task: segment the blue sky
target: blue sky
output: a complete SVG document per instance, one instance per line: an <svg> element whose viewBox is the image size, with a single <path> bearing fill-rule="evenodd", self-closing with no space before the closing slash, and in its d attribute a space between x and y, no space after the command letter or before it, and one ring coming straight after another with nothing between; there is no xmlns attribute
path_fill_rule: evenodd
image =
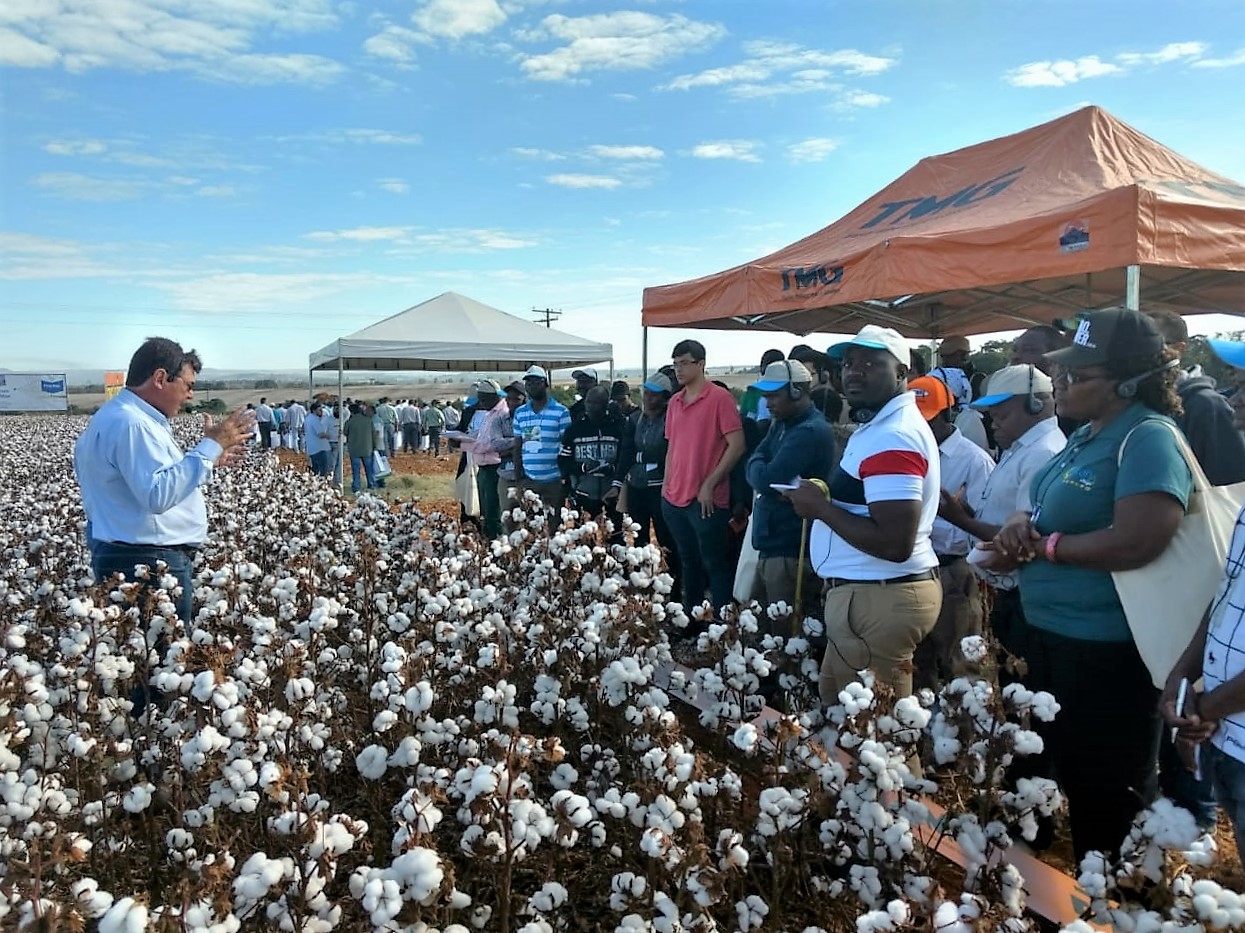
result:
<svg viewBox="0 0 1245 933"><path fill-rule="evenodd" d="M5 0L0 9L0 366L17 369L122 367L142 337L160 332L199 349L209 367L296 369L330 340L449 289L525 316L531 307L561 309L560 329L614 343L620 366L639 364L641 289L716 271L774 250L833 221L921 158L1041 123L1088 103L1095 103L1210 169L1245 181L1245 4L1224 2L890 2L490 0ZM753 363L766 343L787 348L799 339L704 331L712 363ZM653 331L652 348L659 361L683 331ZM1196 330L1226 330L1232 319L1194 319Z"/></svg>

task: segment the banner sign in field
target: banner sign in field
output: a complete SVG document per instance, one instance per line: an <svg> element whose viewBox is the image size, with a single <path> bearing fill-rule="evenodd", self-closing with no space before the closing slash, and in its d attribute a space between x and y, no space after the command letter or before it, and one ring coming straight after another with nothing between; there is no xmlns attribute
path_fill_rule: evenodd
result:
<svg viewBox="0 0 1245 933"><path fill-rule="evenodd" d="M105 396L106 400L110 400L118 394L125 385L126 372L122 371L107 371L104 375Z"/></svg>
<svg viewBox="0 0 1245 933"><path fill-rule="evenodd" d="M7 373L0 373L0 412L49 411L68 411L67 378L65 373Z"/></svg>

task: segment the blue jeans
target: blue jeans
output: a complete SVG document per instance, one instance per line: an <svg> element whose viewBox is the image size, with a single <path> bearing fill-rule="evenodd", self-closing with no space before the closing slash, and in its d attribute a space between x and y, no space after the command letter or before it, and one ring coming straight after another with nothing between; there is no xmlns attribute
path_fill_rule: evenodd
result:
<svg viewBox="0 0 1245 933"><path fill-rule="evenodd" d="M1217 822L1218 810L1214 787L1205 773L1201 780L1183 766L1168 731L1164 728L1160 741L1159 759L1160 775L1160 789L1163 795L1170 798L1176 805L1188 810L1193 814L1201 831L1212 831Z"/></svg>
<svg viewBox="0 0 1245 933"><path fill-rule="evenodd" d="M135 567L145 563L155 574L157 561L163 561L167 566L167 572L175 577L181 589L181 594L173 597L178 616L188 626L193 614L193 554L187 550L151 546L145 547L88 539L92 570L96 583L102 583L118 572L131 582L136 580ZM145 651L136 671L136 682L128 697L133 704L133 716L141 715L151 703L163 708L166 702L164 696L150 685L146 665L147 656ZM155 647L163 661L168 648L167 638L162 637ZM152 584L143 583L144 590Z"/></svg>
<svg viewBox="0 0 1245 933"><path fill-rule="evenodd" d="M391 456L396 452L396 426L385 423L384 428L384 439L388 454Z"/></svg>
<svg viewBox="0 0 1245 933"><path fill-rule="evenodd" d="M357 493L361 490L360 475L361 469L366 475L367 489L377 488L374 460L371 454L364 457L357 457L351 454L352 486L352 492Z"/></svg>
<svg viewBox="0 0 1245 933"><path fill-rule="evenodd" d="M662 514L674 541L680 564L683 604L689 611L703 602L705 590L709 589L715 613L731 603L735 569L729 558L727 535L730 513L728 508L716 508L707 518L702 516L700 503L696 501L679 508L663 498L661 504Z"/></svg>
<svg viewBox="0 0 1245 933"><path fill-rule="evenodd" d="M185 550L151 546L147 547L91 540L90 545L92 571L97 582L102 582L115 573L122 573L127 580L135 580L135 566L146 563L154 571L157 560L165 562L168 568L167 572L176 578L181 587L181 595L174 599L179 618L188 625L192 620L193 602L193 555Z"/></svg>
<svg viewBox="0 0 1245 933"><path fill-rule="evenodd" d="M329 476L332 472L332 463L330 459L330 451L326 450L309 455L312 474L318 476Z"/></svg>
<svg viewBox="0 0 1245 933"><path fill-rule="evenodd" d="M1230 818L1239 852L1245 849L1245 817L1245 764L1222 751L1208 741L1200 747L1200 759L1203 778L1213 786L1216 799Z"/></svg>

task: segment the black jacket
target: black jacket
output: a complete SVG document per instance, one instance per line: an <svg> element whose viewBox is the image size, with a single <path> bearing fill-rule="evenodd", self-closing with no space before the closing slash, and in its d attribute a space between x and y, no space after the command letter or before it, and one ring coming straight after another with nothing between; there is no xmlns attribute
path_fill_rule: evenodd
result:
<svg viewBox="0 0 1245 933"><path fill-rule="evenodd" d="M1206 376L1192 377L1185 376L1176 385L1185 411L1177 422L1184 433L1208 480L1212 485L1221 486L1245 481L1245 438L1235 426L1231 404L1216 391L1214 380Z"/></svg>
<svg viewBox="0 0 1245 933"><path fill-rule="evenodd" d="M659 488L664 484L666 460L669 445L665 435L666 416L664 411L655 418L650 418L641 413L630 421L623 447L622 462L628 485L634 488L654 487Z"/></svg>
<svg viewBox="0 0 1245 933"><path fill-rule="evenodd" d="M627 429L627 422L618 415L611 416L608 412L599 425L586 418L576 421L564 432L558 457L558 463L562 473L570 482L572 492L580 499L600 502L612 486L620 486L623 474L622 463L622 449Z"/></svg>

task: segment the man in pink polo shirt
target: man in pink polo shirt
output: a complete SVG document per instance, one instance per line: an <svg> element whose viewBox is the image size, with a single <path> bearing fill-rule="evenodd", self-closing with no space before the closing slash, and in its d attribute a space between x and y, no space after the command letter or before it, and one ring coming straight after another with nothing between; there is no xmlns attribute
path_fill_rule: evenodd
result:
<svg viewBox="0 0 1245 933"><path fill-rule="evenodd" d="M683 603L690 609L701 604L708 587L716 614L731 601L734 572L728 553L727 528L730 517L729 474L746 449L737 403L731 393L707 380L705 370L706 354L704 346L695 340L683 340L674 347L672 361L681 389L670 399L666 416L666 436L669 442L661 510L675 542L682 569Z"/></svg>

